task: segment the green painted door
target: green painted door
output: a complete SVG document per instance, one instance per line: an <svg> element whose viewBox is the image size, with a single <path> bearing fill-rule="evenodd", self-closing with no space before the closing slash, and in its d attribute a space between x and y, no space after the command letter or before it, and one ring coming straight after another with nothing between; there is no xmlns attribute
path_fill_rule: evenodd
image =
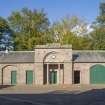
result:
<svg viewBox="0 0 105 105"><path fill-rule="evenodd" d="M57 71L50 71L50 84L56 84L57 82Z"/></svg>
<svg viewBox="0 0 105 105"><path fill-rule="evenodd" d="M15 71L11 71L11 85L16 85L17 81L17 72Z"/></svg>
<svg viewBox="0 0 105 105"><path fill-rule="evenodd" d="M53 83L56 84L57 82L57 71L55 71L54 74L54 79Z"/></svg>
<svg viewBox="0 0 105 105"><path fill-rule="evenodd" d="M26 84L33 84L33 71L26 71Z"/></svg>
<svg viewBox="0 0 105 105"><path fill-rule="evenodd" d="M104 84L105 82L105 67L101 65L96 65L92 67L91 66L90 73L90 83L93 84Z"/></svg>

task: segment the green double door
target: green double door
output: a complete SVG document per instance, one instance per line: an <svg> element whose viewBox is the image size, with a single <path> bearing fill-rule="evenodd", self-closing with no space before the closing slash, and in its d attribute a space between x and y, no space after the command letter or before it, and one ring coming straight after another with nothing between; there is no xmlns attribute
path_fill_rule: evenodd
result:
<svg viewBox="0 0 105 105"><path fill-rule="evenodd" d="M17 81L17 72L15 71L11 71L11 85L16 85Z"/></svg>
<svg viewBox="0 0 105 105"><path fill-rule="evenodd" d="M57 82L57 71L53 71L55 70L51 71L50 71L49 75L50 73L49 77L50 75L50 84L56 84Z"/></svg>
<svg viewBox="0 0 105 105"><path fill-rule="evenodd" d="M33 71L26 71L26 84L33 84Z"/></svg>
<svg viewBox="0 0 105 105"><path fill-rule="evenodd" d="M91 66L90 73L90 83L93 84L105 84L105 67L101 65L96 65L92 67Z"/></svg>

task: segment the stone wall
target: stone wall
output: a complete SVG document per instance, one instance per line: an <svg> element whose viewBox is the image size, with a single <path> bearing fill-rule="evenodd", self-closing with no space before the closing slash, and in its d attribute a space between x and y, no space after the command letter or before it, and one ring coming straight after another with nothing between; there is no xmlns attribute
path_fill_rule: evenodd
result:
<svg viewBox="0 0 105 105"><path fill-rule="evenodd" d="M105 63L74 63L73 66L73 71L77 71L76 70L80 71L80 84L90 84L90 67L92 67L94 65L99 64L105 66Z"/></svg>
<svg viewBox="0 0 105 105"><path fill-rule="evenodd" d="M44 79L42 78L43 76L43 65L41 64L51 64L49 63L54 64L64 64L64 84L72 84L72 49L71 45L64 45L56 44L52 45L53 44L49 45L40 45L36 46L35 51L35 64L37 67L37 75L38 73L37 81L38 79L37 84L42 84L42 82L40 82Z"/></svg>
<svg viewBox="0 0 105 105"><path fill-rule="evenodd" d="M11 71L15 71L13 70L17 71L17 85L22 85L26 84L26 71L28 70L32 70L33 72L33 83L34 85L36 81L34 80L36 80L35 77L35 65L31 63L27 64L19 63L21 64L1 64L0 67L0 83L1 85L3 81L3 86L4 85L11 85ZM3 80L2 79L3 76Z"/></svg>

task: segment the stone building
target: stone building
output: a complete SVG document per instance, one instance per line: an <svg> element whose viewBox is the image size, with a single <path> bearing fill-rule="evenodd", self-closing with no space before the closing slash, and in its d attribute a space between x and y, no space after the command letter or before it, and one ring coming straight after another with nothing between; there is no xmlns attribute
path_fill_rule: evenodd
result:
<svg viewBox="0 0 105 105"><path fill-rule="evenodd" d="M105 51L86 51L72 50L72 46L70 45L50 44L46 44L48 45L38 45L36 46L34 51L10 51L7 53L4 52L0 52L0 84L3 85L24 85L22 84L30 85L34 85L53 84L104 84L105 82Z"/></svg>

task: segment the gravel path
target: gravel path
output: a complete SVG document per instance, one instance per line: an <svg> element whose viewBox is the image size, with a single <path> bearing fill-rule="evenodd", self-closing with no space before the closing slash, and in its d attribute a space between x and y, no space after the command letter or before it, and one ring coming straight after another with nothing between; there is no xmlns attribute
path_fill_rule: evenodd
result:
<svg viewBox="0 0 105 105"><path fill-rule="evenodd" d="M82 86L76 85L78 86L64 86L60 87L54 86L48 86L40 87L42 86L34 87L26 87L26 89L23 85L23 87L17 86L18 87L13 87L5 88L0 90L0 105L105 105L105 92L104 85L102 86ZM22 91L24 92L26 91L28 90L28 92L27 92L23 94ZM16 91L18 94L15 93ZM11 94L9 93L13 93L14 94ZM8 94L7 94L8 91L9 94ZM24 91L23 90L24 88ZM28 93L29 92L29 95Z"/></svg>

